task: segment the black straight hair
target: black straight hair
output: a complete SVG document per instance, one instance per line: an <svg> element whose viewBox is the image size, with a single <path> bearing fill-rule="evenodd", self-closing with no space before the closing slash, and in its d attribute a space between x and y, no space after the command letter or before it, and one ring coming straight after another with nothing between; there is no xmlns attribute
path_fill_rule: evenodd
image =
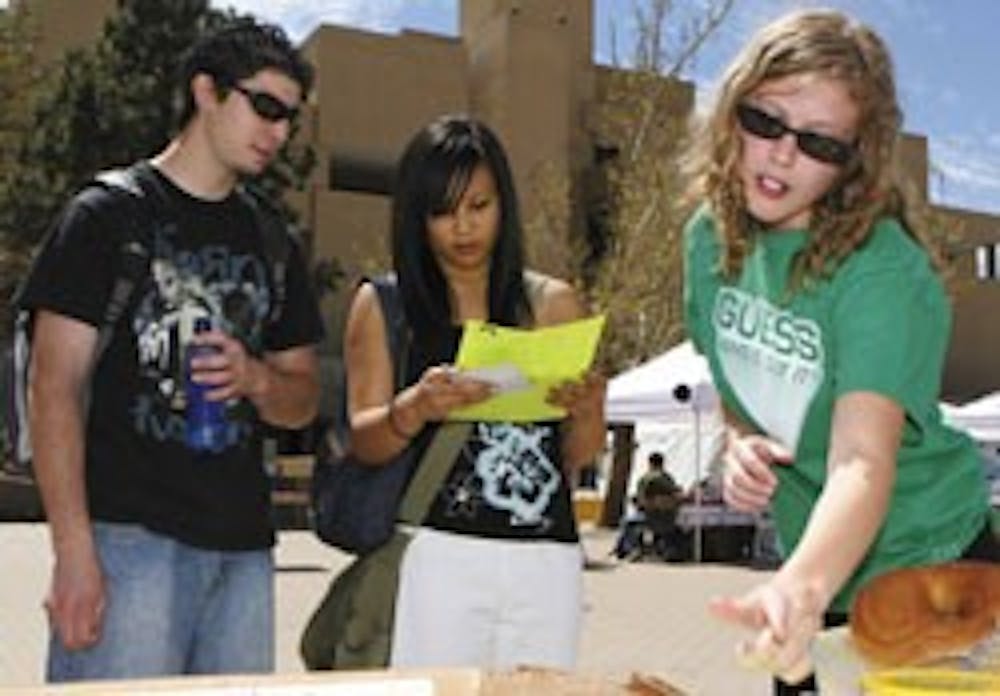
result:
<svg viewBox="0 0 1000 696"><path fill-rule="evenodd" d="M392 247L393 261L408 321L416 335L430 336L453 325L452 308L446 279L430 246L427 227L429 217L454 211L466 190L475 169L482 164L488 168L496 184L500 208L499 230L491 255L488 291L488 321L507 326L530 325L533 316L524 281L523 237L516 195L508 160L496 135L484 124L467 116L449 115L433 121L413 136L405 150L397 169L392 208Z"/></svg>

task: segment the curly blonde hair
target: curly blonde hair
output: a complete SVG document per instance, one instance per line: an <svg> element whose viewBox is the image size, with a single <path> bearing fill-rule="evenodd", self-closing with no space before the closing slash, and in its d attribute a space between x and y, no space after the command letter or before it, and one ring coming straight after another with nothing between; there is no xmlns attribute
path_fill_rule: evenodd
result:
<svg viewBox="0 0 1000 696"><path fill-rule="evenodd" d="M873 30L836 11L814 10L791 13L762 28L732 63L724 74L711 114L696 127L684 163L692 177L688 198L708 201L719 226L723 248L720 270L729 279L738 274L751 247L756 226L748 212L738 170L742 149L735 111L737 105L763 82L806 72L842 82L859 108L856 151L830 190L813 205L810 241L794 261L789 289L794 291L813 279L829 276L851 252L866 242L875 221L882 216L896 216L911 236L935 254L915 224L907 196L898 181L894 163L902 118L897 96L891 59L883 41Z"/></svg>

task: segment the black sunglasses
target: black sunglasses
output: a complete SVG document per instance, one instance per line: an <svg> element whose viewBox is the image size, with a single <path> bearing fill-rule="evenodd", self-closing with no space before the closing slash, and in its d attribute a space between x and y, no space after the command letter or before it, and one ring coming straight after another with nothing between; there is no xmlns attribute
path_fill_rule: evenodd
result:
<svg viewBox="0 0 1000 696"><path fill-rule="evenodd" d="M245 96L254 112L261 118L270 122L277 122L286 120L293 124L299 113L298 107L291 107L267 92L251 90L238 84L233 84L231 88Z"/></svg>
<svg viewBox="0 0 1000 696"><path fill-rule="evenodd" d="M855 153L855 147L836 138L809 131L794 129L778 118L758 108L745 103L741 103L736 106L736 113L740 126L747 132L758 137L771 140L776 140L789 133L795 136L798 149L806 155L820 162L840 166L845 165Z"/></svg>

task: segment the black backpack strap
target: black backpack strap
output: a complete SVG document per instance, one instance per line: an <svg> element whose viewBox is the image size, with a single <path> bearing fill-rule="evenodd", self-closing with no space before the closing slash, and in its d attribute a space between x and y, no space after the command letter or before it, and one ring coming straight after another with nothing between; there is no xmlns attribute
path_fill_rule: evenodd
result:
<svg viewBox="0 0 1000 696"><path fill-rule="evenodd" d="M290 227L281 211L267 198L254 188L241 184L234 189L241 201L252 211L261 241L263 253L269 266L274 290L274 298L268 320L273 324L277 322L284 310L287 299L287 276L290 253L292 248Z"/></svg>
<svg viewBox="0 0 1000 696"><path fill-rule="evenodd" d="M387 346L394 371L394 387L397 392L405 386L409 348L411 338L395 273L387 273L373 277L363 277L362 282L370 282L376 290L385 323Z"/></svg>
<svg viewBox="0 0 1000 696"><path fill-rule="evenodd" d="M422 524L434 498L472 430L473 424L468 422L444 423L439 426L416 465L414 473L401 500L398 519L405 523L415 525ZM377 291L385 323L387 342L395 373L395 391L402 389L406 383L409 351L412 339L397 279L393 272L365 279L372 283Z"/></svg>
<svg viewBox="0 0 1000 696"><path fill-rule="evenodd" d="M397 392L405 385L408 355L408 331L401 298L394 274L385 274L378 276L361 278L358 282L358 286L366 282L371 283L376 290L385 323L386 344L394 374L394 388ZM329 425L328 432L332 437L327 436L321 441L320 448L324 447L338 455L348 448L350 427L347 404L347 383L349 379L345 369L339 392L339 397L336 401L332 420Z"/></svg>

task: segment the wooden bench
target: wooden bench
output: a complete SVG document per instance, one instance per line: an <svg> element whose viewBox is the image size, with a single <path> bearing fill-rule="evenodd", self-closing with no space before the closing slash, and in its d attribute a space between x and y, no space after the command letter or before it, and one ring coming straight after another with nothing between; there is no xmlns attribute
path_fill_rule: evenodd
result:
<svg viewBox="0 0 1000 696"><path fill-rule="evenodd" d="M278 455L274 461L275 467L271 500L274 512L276 526L281 529L300 529L309 527L309 485L313 469L314 455Z"/></svg>

